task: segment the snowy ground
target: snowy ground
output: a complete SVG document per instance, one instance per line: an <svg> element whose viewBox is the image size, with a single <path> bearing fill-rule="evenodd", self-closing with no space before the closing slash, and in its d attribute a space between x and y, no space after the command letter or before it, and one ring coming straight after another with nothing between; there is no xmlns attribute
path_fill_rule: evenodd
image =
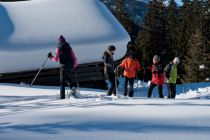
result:
<svg viewBox="0 0 210 140"><path fill-rule="evenodd" d="M176 100L160 99L154 97L151 99L144 98L146 88L140 89L139 95L137 88L135 94L137 96L132 99L118 98L119 99L105 98L100 98L100 95L106 94L106 91L87 89L80 89L84 99L72 99L59 100L56 98L59 91L59 87L23 87L20 85L16 85L0 84L0 140L10 140L12 139L19 140L48 139L52 139L59 140L63 139L74 140L83 140L87 139L96 140L120 140L164 140L210 140L210 99L210 83L201 83L199 84L187 84L178 86L178 95ZM181 92L185 90L185 94Z"/></svg>

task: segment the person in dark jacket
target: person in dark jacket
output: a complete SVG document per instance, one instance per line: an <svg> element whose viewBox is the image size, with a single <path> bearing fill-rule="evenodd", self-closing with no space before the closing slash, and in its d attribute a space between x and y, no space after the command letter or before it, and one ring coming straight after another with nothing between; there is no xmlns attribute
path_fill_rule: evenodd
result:
<svg viewBox="0 0 210 140"><path fill-rule="evenodd" d="M166 98L175 99L176 94L176 90L177 74L177 66L180 62L179 58L177 57L175 57L174 60L165 67L164 72L166 80L166 82L168 93L168 97Z"/></svg>
<svg viewBox="0 0 210 140"><path fill-rule="evenodd" d="M104 67L104 72L105 76L109 81L111 85L108 91L107 95L110 96L113 94L114 95L116 95L116 89L119 82L117 80L117 85L116 83L115 79L116 80L115 66L115 62L113 60L113 56L116 49L115 46L111 45L112 46L109 46L107 51L104 52L102 59L103 59Z"/></svg>
<svg viewBox="0 0 210 140"><path fill-rule="evenodd" d="M74 53L72 48L70 46L68 42L66 42L65 38L61 35L59 38L59 40L57 48L55 52L56 54L54 57L51 52L47 54L49 55L48 56L52 61L57 62L59 59L60 65L60 99L65 99L65 85L67 81L68 86L71 87L71 80L70 75L73 69L75 69L77 66L77 59Z"/></svg>
<svg viewBox="0 0 210 140"><path fill-rule="evenodd" d="M161 63L160 62L160 57L156 55L153 58L153 64L151 68L152 74L152 78L149 88L148 87L147 97L151 97L152 93L152 89L153 90L155 86L159 86L158 87L159 98L164 98L163 94L162 93L162 88L164 81L164 70Z"/></svg>

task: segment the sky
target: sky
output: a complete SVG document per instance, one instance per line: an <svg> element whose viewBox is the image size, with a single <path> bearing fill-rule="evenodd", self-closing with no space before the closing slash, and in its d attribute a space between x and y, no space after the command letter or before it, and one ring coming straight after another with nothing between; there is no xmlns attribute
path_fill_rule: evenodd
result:
<svg viewBox="0 0 210 140"><path fill-rule="evenodd" d="M176 0L176 2L180 5L183 3L181 1L183 0Z"/></svg>

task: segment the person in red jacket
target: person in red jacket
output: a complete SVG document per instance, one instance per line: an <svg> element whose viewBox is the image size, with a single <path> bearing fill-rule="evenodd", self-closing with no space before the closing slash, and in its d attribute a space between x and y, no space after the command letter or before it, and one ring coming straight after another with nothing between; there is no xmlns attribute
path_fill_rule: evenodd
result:
<svg viewBox="0 0 210 140"><path fill-rule="evenodd" d="M152 78L149 88L148 87L147 97L151 97L152 93L153 90L156 85L158 88L159 97L161 98L165 98L164 97L162 93L162 88L164 81L164 70L161 63L160 62L160 57L157 55L156 54L153 58L153 64L151 68L152 74Z"/></svg>
<svg viewBox="0 0 210 140"><path fill-rule="evenodd" d="M134 79L136 75L136 71L140 69L140 65L138 60L135 58L135 54L132 52L130 52L129 57L125 58L119 66L120 68L124 69L124 73L123 74L125 78L124 85L124 96L127 96L127 90L128 80L130 85L129 97L133 97L134 92L133 89Z"/></svg>

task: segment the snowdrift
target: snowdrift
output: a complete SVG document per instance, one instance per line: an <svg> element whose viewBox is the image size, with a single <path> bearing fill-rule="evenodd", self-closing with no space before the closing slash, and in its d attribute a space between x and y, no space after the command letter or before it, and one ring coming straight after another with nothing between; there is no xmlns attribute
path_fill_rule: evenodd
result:
<svg viewBox="0 0 210 140"><path fill-rule="evenodd" d="M117 49L114 59L119 59L126 53L126 45L130 38L128 34L125 30L111 13L105 6L105 5L98 0L30 0L32 1L10 2L0 2L0 73L18 72L38 69L46 58L48 51L55 51L58 36L62 34L70 43L78 58L79 64L101 61L101 57L104 50L106 50L108 45L115 45ZM46 68L51 68L58 67L59 63L54 63L49 61L46 66Z"/></svg>

